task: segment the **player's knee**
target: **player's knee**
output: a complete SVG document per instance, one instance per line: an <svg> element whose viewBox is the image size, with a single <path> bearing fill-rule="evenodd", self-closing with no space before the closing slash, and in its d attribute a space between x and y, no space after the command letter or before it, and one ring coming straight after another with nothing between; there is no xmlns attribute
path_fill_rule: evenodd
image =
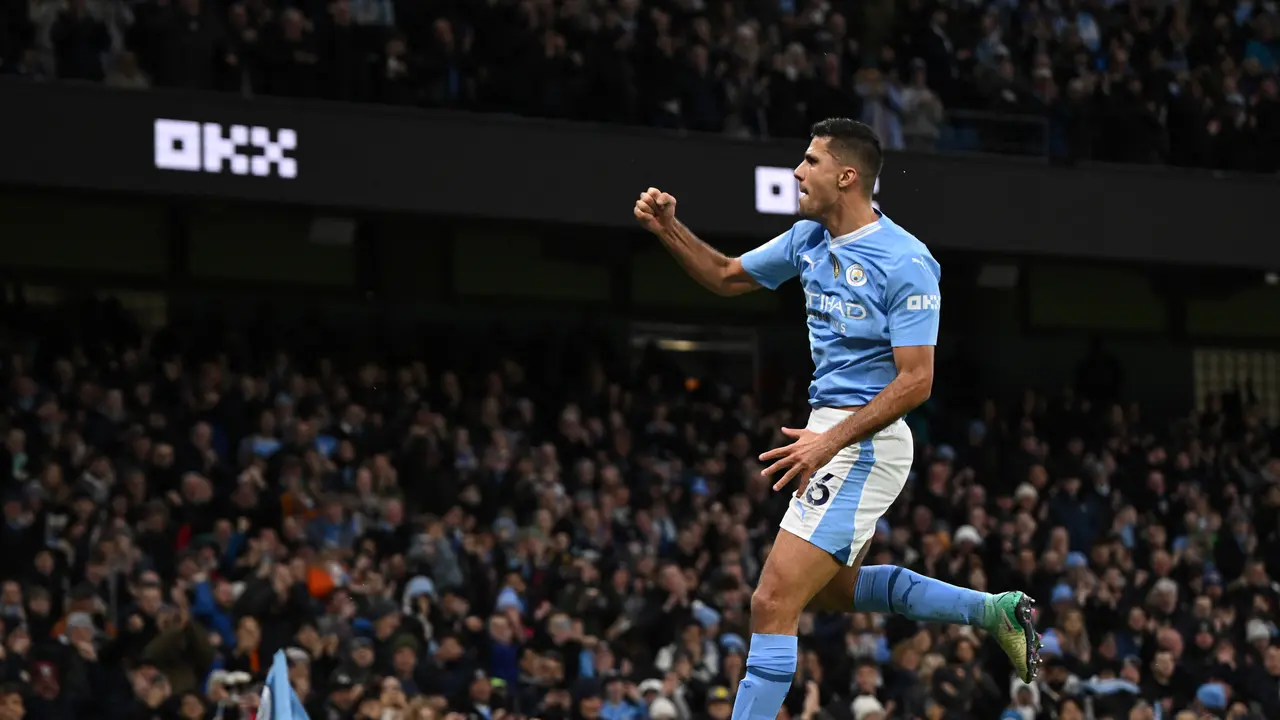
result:
<svg viewBox="0 0 1280 720"><path fill-rule="evenodd" d="M772 583L761 584L753 593L751 600L751 615L754 624L758 625L762 623L771 624L781 619L785 602L779 589Z"/></svg>
<svg viewBox="0 0 1280 720"><path fill-rule="evenodd" d="M798 596L783 583L763 582L753 593L751 601L752 625L754 632L769 633L787 633L794 632L796 624L808 598Z"/></svg>

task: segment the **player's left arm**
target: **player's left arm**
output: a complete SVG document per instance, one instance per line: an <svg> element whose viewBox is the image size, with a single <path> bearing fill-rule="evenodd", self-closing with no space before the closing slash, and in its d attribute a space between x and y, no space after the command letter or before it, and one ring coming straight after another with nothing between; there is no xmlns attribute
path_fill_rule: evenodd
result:
<svg viewBox="0 0 1280 720"><path fill-rule="evenodd" d="M933 258L909 257L891 271L886 288L886 300L890 338L897 372L896 377L863 408L829 431L831 444L838 449L863 440L889 425L930 398L933 383L935 350L940 323L940 270Z"/></svg>

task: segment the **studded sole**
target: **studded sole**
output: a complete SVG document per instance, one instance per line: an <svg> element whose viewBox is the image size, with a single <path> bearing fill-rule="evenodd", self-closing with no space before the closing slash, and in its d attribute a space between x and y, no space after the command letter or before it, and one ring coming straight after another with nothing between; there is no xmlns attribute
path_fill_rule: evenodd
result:
<svg viewBox="0 0 1280 720"><path fill-rule="evenodd" d="M1024 678L1028 683L1034 682L1039 672L1039 666L1041 661L1039 651L1042 646L1039 635L1036 631L1033 621L1035 600L1024 594L1023 598L1019 602L1015 611L1024 631L1027 648L1027 661L1029 678Z"/></svg>

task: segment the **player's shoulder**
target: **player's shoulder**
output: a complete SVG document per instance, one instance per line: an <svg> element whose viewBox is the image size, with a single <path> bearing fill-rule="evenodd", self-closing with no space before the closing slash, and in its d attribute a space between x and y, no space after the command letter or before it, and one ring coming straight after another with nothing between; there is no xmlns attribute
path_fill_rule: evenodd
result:
<svg viewBox="0 0 1280 720"><path fill-rule="evenodd" d="M886 216L882 216L883 231L877 234L877 243L882 249L885 256L884 261L885 266L891 268L902 268L914 264L924 267L938 277L941 271L940 265L934 257L926 244L909 231L895 223Z"/></svg>
<svg viewBox="0 0 1280 720"><path fill-rule="evenodd" d="M793 244L797 249L806 246L821 242L825 237L825 230L822 224L811 220L803 219L796 222L789 231Z"/></svg>

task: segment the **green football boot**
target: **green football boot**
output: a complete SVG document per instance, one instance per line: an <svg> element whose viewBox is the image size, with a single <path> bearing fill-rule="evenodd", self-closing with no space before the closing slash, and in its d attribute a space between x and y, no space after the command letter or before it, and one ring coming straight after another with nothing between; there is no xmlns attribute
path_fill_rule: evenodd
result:
<svg viewBox="0 0 1280 720"><path fill-rule="evenodd" d="M1033 618L1035 601L1018 590L989 596L986 601L983 628L993 636L1009 658L1017 675L1026 683L1032 683L1038 674L1040 641L1040 637L1036 631Z"/></svg>

